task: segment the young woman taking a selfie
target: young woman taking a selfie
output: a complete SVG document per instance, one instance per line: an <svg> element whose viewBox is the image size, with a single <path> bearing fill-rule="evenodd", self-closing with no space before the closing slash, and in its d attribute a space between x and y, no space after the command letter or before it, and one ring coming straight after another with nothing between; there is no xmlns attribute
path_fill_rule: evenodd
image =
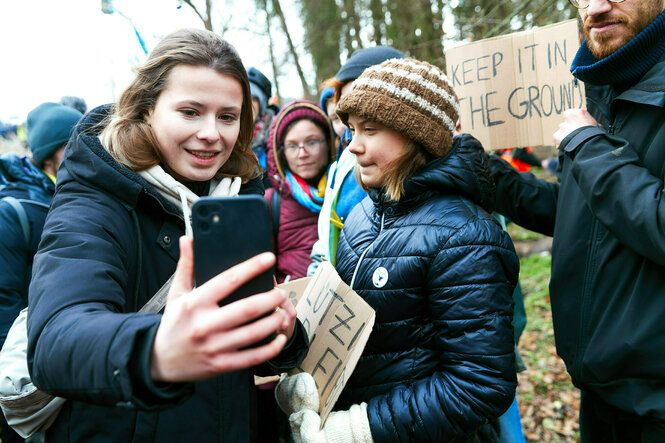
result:
<svg viewBox="0 0 665 443"><path fill-rule="evenodd" d="M271 252L255 257L194 288L191 237L190 207L200 196L225 196L262 192L257 160L250 148L252 132L251 99L246 71L233 47L211 32L185 29L166 36L155 48L115 106L100 107L88 114L75 131L67 147L58 178L57 189L45 226L40 250L35 258L29 305L29 363L36 386L68 400L46 435L49 441L250 441L262 438L257 433L253 380L248 369L271 359L275 371L295 366L307 347L293 308L283 291L275 289L221 307L217 304L245 282L275 264ZM164 314L136 313L172 277ZM273 341L255 348L249 345L277 332Z"/></svg>

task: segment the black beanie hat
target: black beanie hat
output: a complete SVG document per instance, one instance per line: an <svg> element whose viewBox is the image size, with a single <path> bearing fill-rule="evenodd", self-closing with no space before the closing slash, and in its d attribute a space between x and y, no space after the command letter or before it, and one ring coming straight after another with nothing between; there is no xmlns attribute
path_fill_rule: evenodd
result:
<svg viewBox="0 0 665 443"><path fill-rule="evenodd" d="M339 70L335 76L335 79L341 82L346 82L357 79L364 71L368 67L379 64L389 59L400 58L406 57L403 53L393 48L385 46L374 46L376 47L365 48L354 51L350 58L346 62Z"/></svg>
<svg viewBox="0 0 665 443"><path fill-rule="evenodd" d="M270 80L262 73L257 69L251 66L247 71L252 96L256 97L260 105L260 110L259 112L262 116L268 105L268 101L272 95L271 91L272 87Z"/></svg>
<svg viewBox="0 0 665 443"><path fill-rule="evenodd" d="M41 166L45 160L52 156L59 148L66 144L69 139L73 128L82 116L80 112L68 106L56 103L47 102L40 105L29 113L27 119L27 139L28 145L37 164Z"/></svg>

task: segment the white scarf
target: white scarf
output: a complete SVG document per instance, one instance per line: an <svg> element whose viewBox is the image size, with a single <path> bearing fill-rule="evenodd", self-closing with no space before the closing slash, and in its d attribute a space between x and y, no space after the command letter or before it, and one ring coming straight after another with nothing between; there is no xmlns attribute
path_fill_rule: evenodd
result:
<svg viewBox="0 0 665 443"><path fill-rule="evenodd" d="M185 222L187 236L192 236L191 219L191 205L200 198L185 186L170 175L165 172L161 166L157 165L156 166L138 173L151 185L166 198L182 209ZM213 197L224 196L237 196L241 186L241 177L230 178L226 177L219 181L212 179L209 196Z"/></svg>

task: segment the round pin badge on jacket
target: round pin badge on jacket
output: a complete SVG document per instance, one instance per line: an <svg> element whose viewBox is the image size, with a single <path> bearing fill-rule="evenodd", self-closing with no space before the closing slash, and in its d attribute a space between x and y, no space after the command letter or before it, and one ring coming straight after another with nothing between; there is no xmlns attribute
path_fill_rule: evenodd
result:
<svg viewBox="0 0 665 443"><path fill-rule="evenodd" d="M385 267L380 267L375 270L373 274L372 281L375 287L377 288L381 288L385 286L388 280L388 272Z"/></svg>

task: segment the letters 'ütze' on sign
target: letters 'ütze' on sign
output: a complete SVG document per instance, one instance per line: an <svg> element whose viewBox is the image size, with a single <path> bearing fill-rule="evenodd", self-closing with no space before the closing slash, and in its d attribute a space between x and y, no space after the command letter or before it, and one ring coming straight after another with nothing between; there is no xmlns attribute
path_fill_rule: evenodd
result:
<svg viewBox="0 0 665 443"><path fill-rule="evenodd" d="M570 71L570 66L580 44L577 20L574 19L536 29L488 39L464 45L446 51L447 74L460 101L460 114L461 132L469 133L481 141L486 150L545 145L553 145L553 136L563 119L563 111L573 108L586 108L583 83L575 80Z"/></svg>
<svg viewBox="0 0 665 443"><path fill-rule="evenodd" d="M289 298L295 303L298 317L306 331L310 344L309 352L299 367L289 373L293 374L305 371L312 375L316 383L320 398L319 413L323 424L328 416L359 359L370 335L375 319L375 312L366 302L343 282L331 264L324 261L319 266L314 276L289 282L278 286L289 293Z"/></svg>

